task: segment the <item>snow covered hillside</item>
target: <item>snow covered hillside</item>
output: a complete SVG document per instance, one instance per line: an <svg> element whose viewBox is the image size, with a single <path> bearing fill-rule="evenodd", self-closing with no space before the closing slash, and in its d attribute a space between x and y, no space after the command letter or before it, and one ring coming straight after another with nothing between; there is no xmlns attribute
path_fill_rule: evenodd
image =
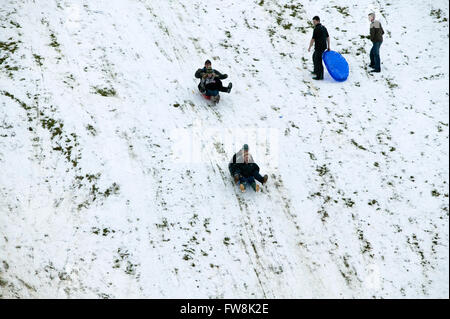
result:
<svg viewBox="0 0 450 319"><path fill-rule="evenodd" d="M323 1L263 0L241 1L110 0L88 1L0 0L0 297L5 298L231 298L449 298L449 178L448 127L449 105L448 1L373 0ZM307 48L312 33L311 18L318 14L330 33L332 49L341 52L350 64L350 78L344 83L334 82L326 72L324 81L311 81L312 60ZM226 164L245 142L269 181L258 195L251 190L241 195L233 184ZM209 57L215 69L228 74L233 86L231 94L222 93L219 105L213 107L199 95L193 74ZM381 49L382 73L373 75L368 72L370 47L368 13L374 7L386 33Z"/></svg>

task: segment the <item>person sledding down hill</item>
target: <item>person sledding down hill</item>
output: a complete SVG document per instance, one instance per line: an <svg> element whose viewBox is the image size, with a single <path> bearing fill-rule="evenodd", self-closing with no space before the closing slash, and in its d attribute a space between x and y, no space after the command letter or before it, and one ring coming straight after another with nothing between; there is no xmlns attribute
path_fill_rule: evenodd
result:
<svg viewBox="0 0 450 319"><path fill-rule="evenodd" d="M249 148L247 144L244 144L243 148L237 153L233 157L230 162L228 167L230 172L233 177L235 182L239 187L242 192L245 192L245 185L248 184L257 192L258 192L260 188L258 184L256 184L255 179L262 184L266 183L268 179L268 175L261 176L259 172L260 170L259 166L255 163L252 157L249 153Z"/></svg>
<svg viewBox="0 0 450 319"><path fill-rule="evenodd" d="M199 69L195 73L195 77L201 80L198 86L200 92L206 96L206 97L217 96L219 95L219 92L231 93L232 83L229 83L228 87L224 87L221 80L226 78L229 76L226 74L222 74L216 70L212 69L211 65L211 61L207 60L204 67Z"/></svg>

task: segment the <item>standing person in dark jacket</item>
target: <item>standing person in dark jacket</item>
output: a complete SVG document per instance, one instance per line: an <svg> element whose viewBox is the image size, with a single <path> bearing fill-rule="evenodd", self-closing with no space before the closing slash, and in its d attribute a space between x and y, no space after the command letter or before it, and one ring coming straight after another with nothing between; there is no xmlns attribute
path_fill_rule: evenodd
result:
<svg viewBox="0 0 450 319"><path fill-rule="evenodd" d="M315 27L314 28L313 35L309 45L308 52L310 52L312 46L315 45L313 56L314 70L313 74L315 74L314 80L323 80L323 76L324 70L322 62L322 55L325 50L330 50L330 40L329 35L327 30L320 22L320 18L317 16L315 16L312 21Z"/></svg>
<svg viewBox="0 0 450 319"><path fill-rule="evenodd" d="M256 184L255 179L262 184L266 183L268 179L268 175L261 176L259 172L260 170L259 166L255 163L252 157L249 153L249 148L247 144L244 144L242 149L234 155L229 164L229 170L234 179L235 183L239 185L241 191L245 193L245 184L249 184L257 193L259 190L259 185Z"/></svg>
<svg viewBox="0 0 450 319"><path fill-rule="evenodd" d="M381 72L381 63L379 50L381 45L383 41L383 37L384 31L379 21L375 19L375 13L371 13L368 15L370 23L370 39L373 44L372 48L370 52L370 67L374 69L369 72L374 72L378 73Z"/></svg>
<svg viewBox="0 0 450 319"><path fill-rule="evenodd" d="M228 87L223 87L221 80L227 78L228 76L227 74L223 74L216 70L212 68L211 61L206 59L204 68L199 68L195 73L195 77L201 80L198 86L200 92L207 95L217 95L218 91L230 93L232 87L232 83L229 84ZM214 94L208 94L207 90L207 88L209 92ZM208 83L208 88L206 87Z"/></svg>

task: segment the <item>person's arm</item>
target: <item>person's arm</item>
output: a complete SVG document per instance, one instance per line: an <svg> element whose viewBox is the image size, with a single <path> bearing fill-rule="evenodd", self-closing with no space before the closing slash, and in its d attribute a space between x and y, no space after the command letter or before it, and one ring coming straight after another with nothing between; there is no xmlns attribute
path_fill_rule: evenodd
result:
<svg viewBox="0 0 450 319"><path fill-rule="evenodd" d="M373 24L371 24L370 31L370 36L369 36L371 41L374 42L375 42L375 33L376 29L373 26Z"/></svg>
<svg viewBox="0 0 450 319"><path fill-rule="evenodd" d="M195 77L200 79L201 77L202 79L202 70L204 69L198 69L195 73Z"/></svg>
<svg viewBox="0 0 450 319"><path fill-rule="evenodd" d="M213 70L213 71L219 79L223 80L221 79L225 79L229 76L227 74L223 74L220 72L216 70Z"/></svg>
<svg viewBox="0 0 450 319"><path fill-rule="evenodd" d="M314 38L312 38L309 45L308 51L309 53L312 46L313 46L315 41Z"/></svg>

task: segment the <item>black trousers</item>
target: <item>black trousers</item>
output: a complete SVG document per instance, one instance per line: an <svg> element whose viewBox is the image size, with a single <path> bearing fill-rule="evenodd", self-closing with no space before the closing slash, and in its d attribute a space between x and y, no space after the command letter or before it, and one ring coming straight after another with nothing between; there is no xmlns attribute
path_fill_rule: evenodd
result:
<svg viewBox="0 0 450 319"><path fill-rule="evenodd" d="M222 81L220 79L216 78L214 83L207 84L205 87L207 90L217 90L221 92L228 92L228 88L227 87L223 87Z"/></svg>
<svg viewBox="0 0 450 319"><path fill-rule="evenodd" d="M254 178L261 183L265 182L264 181L264 177L259 173L260 170L258 166L256 166L256 167L252 174L245 178L252 177ZM229 163L228 167L231 175L234 177L236 174L240 176L242 176L240 173L240 171L236 164L232 163Z"/></svg>
<svg viewBox="0 0 450 319"><path fill-rule="evenodd" d="M325 50L318 50L316 48L313 54L314 72L319 79L323 79L324 73L324 69L322 61L322 55Z"/></svg>

